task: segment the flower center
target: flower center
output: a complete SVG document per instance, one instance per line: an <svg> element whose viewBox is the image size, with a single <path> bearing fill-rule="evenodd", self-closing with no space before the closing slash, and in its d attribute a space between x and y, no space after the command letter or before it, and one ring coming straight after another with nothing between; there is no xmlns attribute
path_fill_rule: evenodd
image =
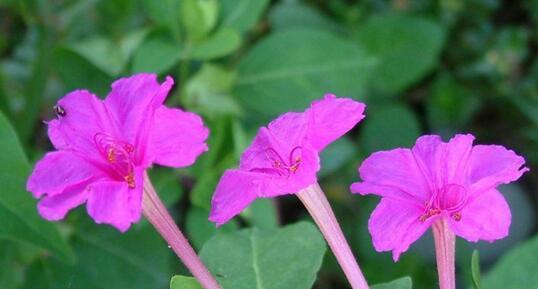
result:
<svg viewBox="0 0 538 289"><path fill-rule="evenodd" d="M135 184L133 154L135 150L134 146L126 142L118 140L107 134L103 133L97 133L94 137L94 141L97 148L100 153L106 160L113 172L116 174L128 184L129 188L135 188Z"/></svg>
<svg viewBox="0 0 538 289"><path fill-rule="evenodd" d="M250 171L271 172L276 173L281 176L289 177L293 174L296 173L300 166L301 162L302 146L297 146L292 149L287 159L283 158L275 149L271 148L267 148L265 151L265 158L271 162L271 168L255 168Z"/></svg>
<svg viewBox="0 0 538 289"><path fill-rule="evenodd" d="M462 217L461 212L462 208L465 206L467 199L467 190L463 186L455 184L447 184L440 190L435 192L430 199L425 205L425 209L423 215L420 216L419 220L422 222L426 221L430 217L444 213L448 215L456 221L460 221Z"/></svg>

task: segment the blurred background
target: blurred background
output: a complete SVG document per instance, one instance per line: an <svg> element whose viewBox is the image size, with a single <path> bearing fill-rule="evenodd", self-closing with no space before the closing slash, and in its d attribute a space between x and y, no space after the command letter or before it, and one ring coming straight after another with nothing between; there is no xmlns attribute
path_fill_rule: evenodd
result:
<svg viewBox="0 0 538 289"><path fill-rule="evenodd" d="M207 221L211 195L224 169L237 166L239 154L249 144L258 127L286 110L303 111L311 101L329 92L367 102L367 117L352 132L326 149L322 155L321 184L329 198L370 284L375 284L410 275L415 289L435 288L437 284L432 237L428 233L394 264L389 253L375 253L367 229L367 219L378 201L377 197L361 197L349 194L349 184L358 179L357 165L373 151L411 146L419 135L436 132L446 139L459 132L474 133L478 143L506 145L525 157L531 170L518 183L501 187L514 213L509 237L493 244L458 241L458 288L472 288L471 252L479 249L484 289L538 288L538 205L538 131L538 1L480 0L364 0L299 1L233 0L0 0L0 288L167 289L172 274L188 274L148 223L142 221L125 234L90 221L83 207L71 212L64 222L48 223L36 216L35 201L25 189L25 182L34 162L51 148L43 121L54 118L53 104L68 91L84 87L105 98L112 80L141 71L173 76L177 84L166 102L201 114L211 130L209 149L193 167L179 170L155 168L150 172L157 189L197 250L216 234L231 234L246 227L270 231L285 225L311 219L295 196L258 201L232 222L218 229ZM313 288L349 288L331 253L326 251ZM310 288L312 280L289 289ZM246 284L234 288L253 288Z"/></svg>

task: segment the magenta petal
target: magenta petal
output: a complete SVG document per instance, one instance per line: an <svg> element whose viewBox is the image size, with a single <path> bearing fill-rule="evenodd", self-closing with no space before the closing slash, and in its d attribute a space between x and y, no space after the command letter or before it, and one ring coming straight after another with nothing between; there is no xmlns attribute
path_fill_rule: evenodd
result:
<svg viewBox="0 0 538 289"><path fill-rule="evenodd" d="M360 121L364 118L364 111L366 106L362 103L353 100L348 98L337 98L331 94L327 94L323 100L316 101L312 103L311 107L307 112L310 118L308 132L308 137L311 144L317 151L323 150L326 146L346 133L350 130Z"/></svg>
<svg viewBox="0 0 538 289"><path fill-rule="evenodd" d="M403 200L409 202L416 202L422 204L429 196L429 185L424 177L420 168L418 167L413 154L409 149L395 149L390 151L383 151L374 153L363 162L359 169L359 174L363 181L362 183L355 183L351 186L351 190L355 193L366 194L374 194L389 198L396 200Z"/></svg>
<svg viewBox="0 0 538 289"><path fill-rule="evenodd" d="M467 176L469 159L473 148L474 136L467 134L466 135L458 134L449 141L446 147L446 153L445 160L446 168L443 169L439 168L444 175L445 183L448 184L454 184L467 185L465 180Z"/></svg>
<svg viewBox="0 0 538 289"><path fill-rule="evenodd" d="M450 227L455 234L469 241L476 242L479 240L484 240L492 242L496 240L501 239L507 236L509 232L509 228L511 221L511 214L510 209L505 199L500 192L495 189L492 189L485 192L466 206L461 212L461 219L457 221L450 219Z"/></svg>
<svg viewBox="0 0 538 289"><path fill-rule="evenodd" d="M155 158L155 162L161 165L175 167L181 167L191 165L201 153L205 152L208 148L205 142L208 136L209 132L208 128L204 126L202 119L197 115L193 113L183 111L179 109L170 109L162 106L156 110L155 118L155 122L152 134L152 139L150 147Z"/></svg>
<svg viewBox="0 0 538 289"><path fill-rule="evenodd" d="M68 94L56 103L64 112L63 116L58 116L58 118L48 122L48 134L54 146L58 149L64 149L75 150L85 154L94 155L98 154L94 141L94 136L98 133L113 133L113 129L114 125L108 116L106 109L102 101L88 91L81 90L77 90Z"/></svg>
<svg viewBox="0 0 538 289"><path fill-rule="evenodd" d="M494 145L478 145L473 148L469 161L469 178L471 183L470 190L473 195L492 189L501 184L505 184L517 180L524 173L530 169L524 167L525 161L522 157L518 155L512 150L508 150L502 146Z"/></svg>
<svg viewBox="0 0 538 289"><path fill-rule="evenodd" d="M281 148L288 151L294 147L302 144L305 140L307 131L308 123L308 119L304 113L289 112L279 116L279 117L269 123L267 127L270 134L273 142L278 142Z"/></svg>
<svg viewBox="0 0 538 289"><path fill-rule="evenodd" d="M237 170L227 170L220 179L215 192L212 198L211 212L210 213L209 220L219 225L223 224L241 212L253 202L260 192L260 182L262 179L261 174L250 173Z"/></svg>
<svg viewBox="0 0 538 289"><path fill-rule="evenodd" d="M100 176L100 172L94 167L80 157L71 152L63 151L54 151L46 154L36 165L34 170L30 176L27 183L27 190L33 193L36 198L38 198L45 194L54 195L61 193L66 187Z"/></svg>
<svg viewBox="0 0 538 289"><path fill-rule="evenodd" d="M420 209L412 206L408 206L386 198L382 198L369 219L368 227L372 238L375 249L379 252L386 251L392 251L394 261L398 260L401 253L405 252L413 242L417 240L431 225L431 220L424 222L419 221L421 213Z"/></svg>
<svg viewBox="0 0 538 289"><path fill-rule="evenodd" d="M125 182L101 181L90 185L90 191L87 203L87 210L89 215L99 224L103 223L111 225L123 232L127 231L131 224L136 222L140 219L141 213L142 184L141 172L136 172L136 187L131 190Z"/></svg>
<svg viewBox="0 0 538 289"><path fill-rule="evenodd" d="M112 84L112 89L105 101L107 108L118 124L122 136L130 143L140 150L145 148L147 137L152 123L154 111L161 106L173 84L173 79L168 76L163 84L159 84L155 74L140 73L127 78L123 78L116 81Z"/></svg>
<svg viewBox="0 0 538 289"><path fill-rule="evenodd" d="M426 180L430 187L430 191L434 191L437 188L442 187L445 179L439 172L440 169L444 167L446 154L446 143L444 143L439 135L425 135L418 138L414 146L411 150L416 161L418 167L422 173L424 179Z"/></svg>
<svg viewBox="0 0 538 289"><path fill-rule="evenodd" d="M88 187L88 182L82 182L68 187L60 193L52 196L46 196L38 202L38 210L40 215L44 218L48 220L53 221L59 220L64 218L68 211L86 202L88 194L87 185Z"/></svg>

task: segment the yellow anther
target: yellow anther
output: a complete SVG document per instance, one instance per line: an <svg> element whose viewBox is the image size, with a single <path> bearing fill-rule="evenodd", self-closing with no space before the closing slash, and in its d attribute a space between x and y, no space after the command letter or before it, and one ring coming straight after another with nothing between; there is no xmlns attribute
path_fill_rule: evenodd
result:
<svg viewBox="0 0 538 289"><path fill-rule="evenodd" d="M127 183L129 188L135 188L135 183L134 174L131 172L126 176L124 178Z"/></svg>

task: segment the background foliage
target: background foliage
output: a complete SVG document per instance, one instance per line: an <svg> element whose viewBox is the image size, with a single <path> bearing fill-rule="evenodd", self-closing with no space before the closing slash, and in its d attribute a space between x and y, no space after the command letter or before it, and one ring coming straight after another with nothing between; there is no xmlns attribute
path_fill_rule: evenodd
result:
<svg viewBox="0 0 538 289"><path fill-rule="evenodd" d="M125 234L91 222L82 208L72 212L64 222L51 223L40 220L35 209L36 201L23 189L32 164L51 148L42 122L53 117L52 105L69 90L86 87L104 98L113 79L145 70L175 77L177 85L167 102L202 114L211 130L210 151L201 157L194 167L178 170L154 168L151 173L156 187L202 257L227 289L262 288L348 288L342 274L307 214L295 197L284 197L277 200L259 200L237 219L218 229L207 221L210 197L223 169L236 166L239 154L250 141L259 125L288 110L303 110L310 101L330 92L367 102L367 118L346 137L330 146L322 155L321 182L370 283L388 282L409 274L415 288L434 288L436 279L431 235L422 239L394 265L388 253L375 253L365 225L377 199L349 195L348 185L357 178L356 167L371 151L411 145L421 133L438 133L447 138L457 132L473 132L481 143L499 143L514 149L527 158L531 171L517 184L501 188L512 207L513 219L510 237L492 244L458 242L459 288L472 288L471 253L474 248L480 249L483 280L475 283L486 289L538 288L537 206L538 175L534 169L538 164L538 1L485 0L364 0L303 1L231 0L0 0L0 288L145 289L168 288L172 274L189 275L145 220ZM191 278L174 277L172 288L198 288ZM408 277L373 288L409 288L411 283Z"/></svg>

